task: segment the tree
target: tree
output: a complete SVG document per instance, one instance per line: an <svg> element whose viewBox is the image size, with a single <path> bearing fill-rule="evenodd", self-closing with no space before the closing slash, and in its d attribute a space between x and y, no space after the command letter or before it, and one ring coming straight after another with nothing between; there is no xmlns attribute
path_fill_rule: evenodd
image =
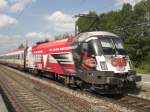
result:
<svg viewBox="0 0 150 112"><path fill-rule="evenodd" d="M20 44L18 48L18 49L25 48L24 44Z"/></svg>
<svg viewBox="0 0 150 112"><path fill-rule="evenodd" d="M89 14L81 16L81 18L80 16L77 22L76 21L76 25L77 25L79 29L78 28L79 32L80 33L90 31L96 30L99 29L99 18L97 14L95 14L97 13L93 11L89 11Z"/></svg>

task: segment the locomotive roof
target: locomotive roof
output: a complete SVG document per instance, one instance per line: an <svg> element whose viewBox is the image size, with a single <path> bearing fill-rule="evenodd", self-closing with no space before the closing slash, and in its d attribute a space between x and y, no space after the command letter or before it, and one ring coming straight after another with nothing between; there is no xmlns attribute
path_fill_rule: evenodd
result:
<svg viewBox="0 0 150 112"><path fill-rule="evenodd" d="M33 49L40 49L50 47L60 46L65 44L69 44L72 40L73 41L77 42L81 42L87 39L92 36L97 36L102 37L107 36L118 37L118 36L112 33L108 32L101 31L97 31L95 32L88 32L82 33L78 35L68 37L68 38L58 40L52 41L45 43L40 44L33 46ZM73 40L71 39L71 41L70 40L69 38L72 38L73 38Z"/></svg>
<svg viewBox="0 0 150 112"><path fill-rule="evenodd" d="M33 48L40 49L48 47L52 47L57 46L64 45L65 41L66 43L68 39L66 38L67 39L55 40L57 41L52 41L45 43L44 43L37 45L33 46Z"/></svg>
<svg viewBox="0 0 150 112"><path fill-rule="evenodd" d="M104 31L94 31L96 32L91 32L81 33L79 37L74 40L77 42L81 42L87 39L92 36L98 36L100 38L107 36L109 36L113 37L118 38L118 36L112 33Z"/></svg>

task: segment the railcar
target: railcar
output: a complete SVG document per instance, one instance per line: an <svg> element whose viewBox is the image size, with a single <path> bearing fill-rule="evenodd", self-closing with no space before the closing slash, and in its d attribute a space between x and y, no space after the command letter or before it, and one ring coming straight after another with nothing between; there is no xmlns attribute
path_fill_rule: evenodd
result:
<svg viewBox="0 0 150 112"><path fill-rule="evenodd" d="M25 65L24 67L25 63L25 60L24 62L25 58L25 49L19 49L15 50L1 54L0 55L0 62L9 66L16 67L14 68L24 69Z"/></svg>
<svg viewBox="0 0 150 112"><path fill-rule="evenodd" d="M99 31L97 32L88 32L80 34L76 36L68 37L69 38L54 41L33 46L30 52L32 58L27 58L29 59L27 65L32 66L28 68L30 68L34 71L50 73L52 74L54 78L63 78L67 85L75 85L81 88L97 91L103 94L114 94L123 92L124 89L131 87L132 89L136 86L136 82L141 81L141 77L136 75L136 73L132 65L131 61L124 48L123 43L120 38L116 35L108 32Z"/></svg>

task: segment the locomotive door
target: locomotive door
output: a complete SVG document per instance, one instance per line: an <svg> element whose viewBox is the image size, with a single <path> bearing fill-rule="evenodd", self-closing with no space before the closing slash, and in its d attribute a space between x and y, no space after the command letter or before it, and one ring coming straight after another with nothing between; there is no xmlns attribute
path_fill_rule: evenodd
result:
<svg viewBox="0 0 150 112"><path fill-rule="evenodd" d="M30 68L35 68L34 59L33 55L32 54L32 48L28 48L27 52L26 63L29 69Z"/></svg>

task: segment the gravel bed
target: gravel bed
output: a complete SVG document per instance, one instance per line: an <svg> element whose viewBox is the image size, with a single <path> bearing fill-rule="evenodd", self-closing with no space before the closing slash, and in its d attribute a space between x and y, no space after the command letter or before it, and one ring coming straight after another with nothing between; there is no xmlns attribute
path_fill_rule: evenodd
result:
<svg viewBox="0 0 150 112"><path fill-rule="evenodd" d="M138 93L134 92L136 93L131 93L128 95L130 95L138 97L145 99L146 99L150 100L150 84L146 84L146 83L141 82L137 84L139 85L137 86L141 87L141 91Z"/></svg>
<svg viewBox="0 0 150 112"><path fill-rule="evenodd" d="M84 112L86 110L88 112L134 112L134 110L131 110L114 103L115 102L107 101L105 100L89 94L82 92L77 91L67 88L63 86L58 85L54 83L51 83L51 80L44 80L30 75L30 74L22 72L19 71L8 67L6 67L6 68L11 70L29 79L31 79L32 82L33 80L34 85L37 85L34 87L32 87L43 94L48 95L46 96L51 95L57 99L59 101L65 103L70 106L73 106L73 108L80 109L82 109L79 111ZM57 94L59 95L56 95Z"/></svg>

